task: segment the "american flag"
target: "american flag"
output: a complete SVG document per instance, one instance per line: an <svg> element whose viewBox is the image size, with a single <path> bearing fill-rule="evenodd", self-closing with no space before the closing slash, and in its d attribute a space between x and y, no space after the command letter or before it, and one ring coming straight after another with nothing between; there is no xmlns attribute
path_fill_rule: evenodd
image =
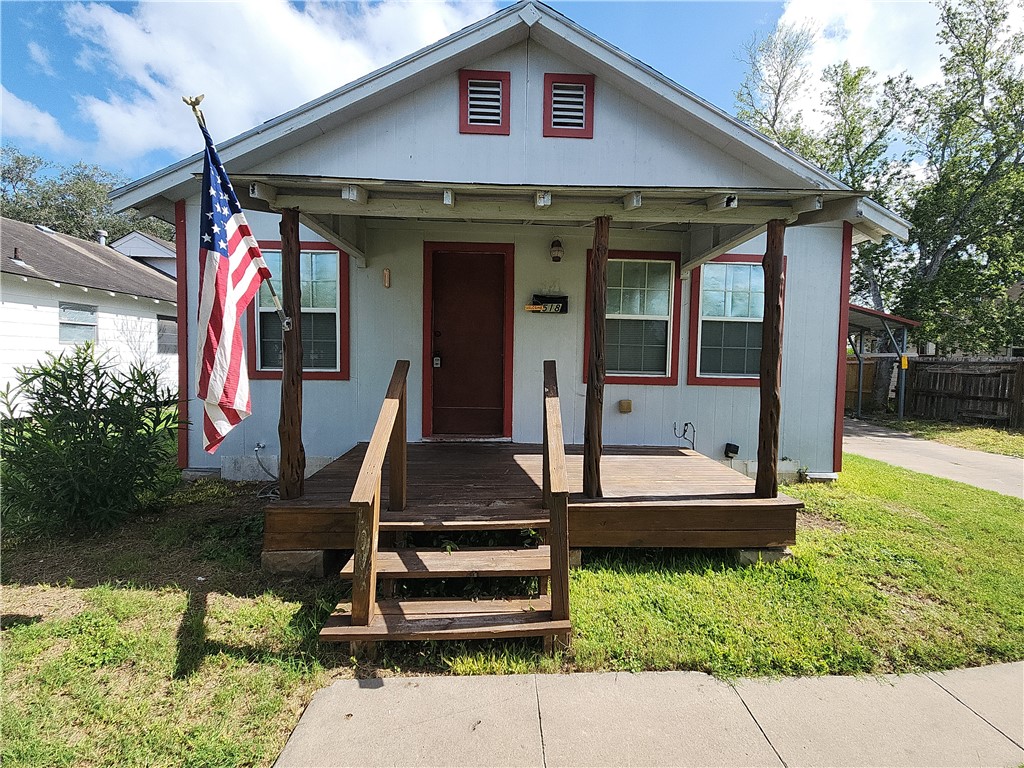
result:
<svg viewBox="0 0 1024 768"><path fill-rule="evenodd" d="M205 407L203 430L205 451L213 453L231 429L251 414L249 383L239 318L258 290L262 281L272 277L247 223L215 146L206 128L200 125L206 143L200 233L200 283L197 350L197 395Z"/></svg>

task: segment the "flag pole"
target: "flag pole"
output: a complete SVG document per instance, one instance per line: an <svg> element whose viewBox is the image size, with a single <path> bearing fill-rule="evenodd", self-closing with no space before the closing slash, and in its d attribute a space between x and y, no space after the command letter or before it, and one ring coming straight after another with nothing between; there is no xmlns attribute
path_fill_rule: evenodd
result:
<svg viewBox="0 0 1024 768"><path fill-rule="evenodd" d="M286 332L292 330L292 319L286 315L282 304L275 290L272 280L266 280L266 284L272 297L277 313L282 324L282 331ZM193 97L182 96L182 101L191 108L196 119L201 128L205 131L207 130L205 119L202 111L199 107L206 94L200 94Z"/></svg>

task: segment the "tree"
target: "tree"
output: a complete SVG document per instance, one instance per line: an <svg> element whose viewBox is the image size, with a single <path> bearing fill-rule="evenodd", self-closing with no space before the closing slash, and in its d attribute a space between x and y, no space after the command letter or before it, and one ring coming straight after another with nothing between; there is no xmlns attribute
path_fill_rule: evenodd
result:
<svg viewBox="0 0 1024 768"><path fill-rule="evenodd" d="M804 126L802 114L795 106L798 96L811 77L808 59L813 44L814 32L812 27L806 24L801 26L781 24L768 36L754 36L744 46L740 60L747 65L747 73L735 94L738 117L780 144L806 156L813 153L814 139Z"/></svg>
<svg viewBox="0 0 1024 768"><path fill-rule="evenodd" d="M110 191L126 180L97 166L80 163L69 165L56 165L34 155L25 155L12 145L4 145L0 151L0 200L4 216L33 224L45 225L59 232L90 240L94 239L96 230L106 230L112 240L137 229L167 240L173 238L173 227L152 217L143 218L134 210L116 214L108 197Z"/></svg>
<svg viewBox="0 0 1024 768"><path fill-rule="evenodd" d="M948 50L942 61L943 82L925 91L926 103L915 139L924 163L926 182L916 193L909 212L915 260L899 300L899 310L923 320L922 334L949 350L993 350L1024 337L1024 308L1019 297L1012 298L1010 289L1024 279L1024 68L1019 64L1024 53L1024 33L1009 28L1009 0L966 0L957 4L944 0L941 5L939 38Z"/></svg>

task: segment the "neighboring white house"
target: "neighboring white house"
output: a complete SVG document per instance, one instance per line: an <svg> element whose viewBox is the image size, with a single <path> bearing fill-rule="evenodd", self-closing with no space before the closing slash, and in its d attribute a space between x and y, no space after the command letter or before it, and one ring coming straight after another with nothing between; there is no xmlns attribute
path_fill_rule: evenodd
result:
<svg viewBox="0 0 1024 768"><path fill-rule="evenodd" d="M161 239L149 234L135 230L109 244L112 248L125 255L149 265L173 278L176 277L176 261L175 244Z"/></svg>
<svg viewBox="0 0 1024 768"><path fill-rule="evenodd" d="M176 287L174 280L155 269L101 244L53 232L47 228L4 218L0 222L0 387L15 380L15 368L34 365L48 352L57 353L81 342L94 341L98 349L123 366L139 360L160 367L164 384L175 387L178 373Z"/></svg>
<svg viewBox="0 0 1024 768"><path fill-rule="evenodd" d="M609 370L604 399L605 444L677 445L686 421L696 426L696 449L718 459L733 442L740 461L757 457L761 266L767 221L786 220L786 272L780 456L818 473L839 470L851 245L908 230L905 221L539 2L519 2L429 47L232 139L219 141L220 153L276 276L280 263L279 209L300 209L305 365L303 438L310 469L369 438L395 359L409 359L409 440L470 436L534 443L540 442L542 360L557 360L566 441L583 442L588 285L586 264L594 217L611 216L606 356ZM230 477L244 474L258 442L277 452L281 347L279 322L264 294L246 316L253 415L233 430L215 456L204 454L199 430L191 430L182 459L192 467L222 468ZM202 156L198 154L114 192L117 208L140 207L175 224L189 305L181 317L196 318ZM191 424L201 423L192 361L198 329L190 325L181 376L188 382ZM538 304L561 305L564 313L527 311Z"/></svg>

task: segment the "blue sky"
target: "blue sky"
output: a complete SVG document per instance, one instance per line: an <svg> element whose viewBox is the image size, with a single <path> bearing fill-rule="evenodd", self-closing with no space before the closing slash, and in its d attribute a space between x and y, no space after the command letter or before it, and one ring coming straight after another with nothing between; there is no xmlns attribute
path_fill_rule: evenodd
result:
<svg viewBox="0 0 1024 768"><path fill-rule="evenodd" d="M223 140L448 34L508 3L477 0L458 2L288 3L284 1L130 3L14 2L0 2L4 141L58 162L85 160L136 178L198 150L199 138L180 94L205 92L207 115L216 140ZM926 3L865 0L786 0L779 2L555 2L550 4L576 22L731 113L734 92L745 70L738 58L743 43L753 35L769 33L781 19L792 22L810 21L818 31L813 58L818 67L846 57L890 75L905 69L922 81L934 80L938 72L934 7ZM809 89L806 107L810 113L816 104L813 89ZM230 36L216 32L224 27L235 30Z"/></svg>

